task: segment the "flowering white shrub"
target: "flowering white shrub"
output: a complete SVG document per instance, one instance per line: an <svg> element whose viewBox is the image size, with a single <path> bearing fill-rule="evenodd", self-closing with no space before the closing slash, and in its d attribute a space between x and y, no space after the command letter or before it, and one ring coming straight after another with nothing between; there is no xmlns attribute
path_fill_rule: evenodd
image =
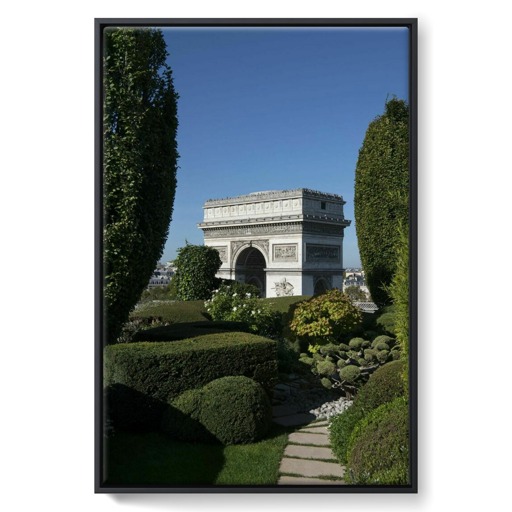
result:
<svg viewBox="0 0 512 512"><path fill-rule="evenodd" d="M233 321L245 323L252 332L268 336L273 336L279 334L280 328L280 316L278 312L273 311L263 302L258 297L258 290L250 285L236 284L230 285L223 284L218 290L214 290L211 299L205 302L205 307L213 320Z"/></svg>

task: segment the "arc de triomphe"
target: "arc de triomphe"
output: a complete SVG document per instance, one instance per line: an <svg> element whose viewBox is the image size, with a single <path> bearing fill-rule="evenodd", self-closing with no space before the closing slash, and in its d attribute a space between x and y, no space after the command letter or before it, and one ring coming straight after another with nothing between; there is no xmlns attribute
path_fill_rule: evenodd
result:
<svg viewBox="0 0 512 512"><path fill-rule="evenodd" d="M209 200L204 204L204 221L198 225L204 231L204 243L217 249L223 262L217 276L222 278L231 279L256 285L265 297L292 295L313 295L332 288L342 288L343 270L343 231L352 222L344 218L343 209L344 202L342 196L305 189L258 192L229 198Z"/></svg>

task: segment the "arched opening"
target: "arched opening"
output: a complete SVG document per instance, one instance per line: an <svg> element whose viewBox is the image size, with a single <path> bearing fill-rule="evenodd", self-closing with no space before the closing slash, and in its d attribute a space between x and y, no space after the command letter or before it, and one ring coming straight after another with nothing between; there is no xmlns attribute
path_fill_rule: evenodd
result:
<svg viewBox="0 0 512 512"><path fill-rule="evenodd" d="M318 295L324 293L329 289L328 284L324 278L319 278L316 282L314 288L314 295Z"/></svg>
<svg viewBox="0 0 512 512"><path fill-rule="evenodd" d="M235 279L240 282L255 285L260 291L260 296L265 297L266 290L265 287L265 272L266 262L264 256L257 248L251 246L241 251L241 252L237 258L235 266Z"/></svg>

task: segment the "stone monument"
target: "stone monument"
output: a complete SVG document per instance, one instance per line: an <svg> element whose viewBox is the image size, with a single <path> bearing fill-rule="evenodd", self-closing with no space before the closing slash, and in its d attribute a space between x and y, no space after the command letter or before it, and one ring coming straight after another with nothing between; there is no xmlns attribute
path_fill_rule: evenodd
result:
<svg viewBox="0 0 512 512"><path fill-rule="evenodd" d="M259 288L263 297L272 297L296 295L314 295L332 288L342 288L343 276L343 242L344 230L352 222L344 218L343 209L344 202L341 196L302 188L293 190L257 192L230 198L208 200L204 205L204 221L198 225L204 231L204 243L218 250L222 264L217 276L255 285Z"/></svg>

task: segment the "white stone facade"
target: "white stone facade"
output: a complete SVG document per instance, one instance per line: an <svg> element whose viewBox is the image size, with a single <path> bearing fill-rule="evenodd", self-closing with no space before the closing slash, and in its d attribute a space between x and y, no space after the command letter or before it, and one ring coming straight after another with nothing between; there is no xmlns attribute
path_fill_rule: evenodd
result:
<svg viewBox="0 0 512 512"><path fill-rule="evenodd" d="M343 215L344 202L342 196L305 189L259 192L225 199L209 200L204 204L204 221L198 225L204 231L204 244L218 249L222 262L218 277L256 284L264 296L271 297L286 295L312 295L331 288L343 288L343 230L351 224Z"/></svg>

